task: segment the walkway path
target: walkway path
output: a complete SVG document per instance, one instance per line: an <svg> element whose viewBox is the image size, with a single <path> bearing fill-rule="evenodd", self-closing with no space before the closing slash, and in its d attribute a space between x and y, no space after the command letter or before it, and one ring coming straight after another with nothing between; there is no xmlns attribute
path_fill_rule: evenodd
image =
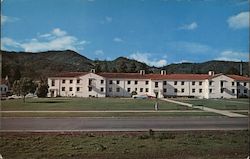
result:
<svg viewBox="0 0 250 159"><path fill-rule="evenodd" d="M195 106L191 104L182 102L169 99L163 98L161 100L173 103L182 105L190 107L199 109L209 112L211 112L223 115L230 117L247 117L246 115L235 113L225 110L219 110L215 109L202 106Z"/></svg>

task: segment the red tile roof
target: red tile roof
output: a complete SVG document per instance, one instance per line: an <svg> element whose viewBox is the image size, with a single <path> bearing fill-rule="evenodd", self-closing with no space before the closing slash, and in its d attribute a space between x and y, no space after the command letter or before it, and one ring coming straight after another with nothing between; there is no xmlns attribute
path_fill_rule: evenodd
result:
<svg viewBox="0 0 250 159"><path fill-rule="evenodd" d="M90 72L64 72L57 74L51 77L77 77L85 75L89 73Z"/></svg>
<svg viewBox="0 0 250 159"><path fill-rule="evenodd" d="M3 84L8 85L8 80L7 80L4 78L2 78L0 82L0 84Z"/></svg>
<svg viewBox="0 0 250 159"><path fill-rule="evenodd" d="M236 75L226 75L231 78L232 78L237 81L250 81L250 78L248 77Z"/></svg>
<svg viewBox="0 0 250 159"><path fill-rule="evenodd" d="M159 80L164 79L181 80L205 80L212 76L210 76L206 74L168 74L164 75L158 74L146 74L142 75L138 73L100 73L99 75L104 77L107 78L119 78L136 79L146 79Z"/></svg>
<svg viewBox="0 0 250 159"><path fill-rule="evenodd" d="M123 78L130 79L143 79L162 80L166 79L171 80L200 80L211 79L220 75L223 75L221 74L217 74L213 76L206 74L168 74L164 75L158 74L146 74L142 75L138 73L96 73L99 75L106 78L110 78L125 79ZM89 73L90 72L63 72L52 77L77 77L85 75ZM249 77L247 77L236 75L227 75L227 76L236 80L237 81L249 81L250 79Z"/></svg>

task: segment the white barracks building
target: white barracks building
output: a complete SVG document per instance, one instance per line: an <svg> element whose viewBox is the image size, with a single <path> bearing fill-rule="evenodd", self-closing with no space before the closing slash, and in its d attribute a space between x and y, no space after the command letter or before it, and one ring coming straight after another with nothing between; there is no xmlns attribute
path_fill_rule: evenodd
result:
<svg viewBox="0 0 250 159"><path fill-rule="evenodd" d="M74 72L62 73L48 79L49 90L48 97L64 96L65 97L131 97L131 94L134 90L139 95L156 96L157 93L159 98L168 97L181 97L212 98L228 98L249 97L249 82L250 78L248 77L234 75L214 74L213 70L206 74L166 74L166 71L162 70L160 74L145 74L145 70L141 70L140 73L97 73L93 70L90 72Z"/></svg>

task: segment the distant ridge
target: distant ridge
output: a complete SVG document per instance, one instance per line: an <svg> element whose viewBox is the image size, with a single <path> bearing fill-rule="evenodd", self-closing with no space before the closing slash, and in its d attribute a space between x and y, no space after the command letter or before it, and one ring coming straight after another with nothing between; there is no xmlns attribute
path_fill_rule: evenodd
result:
<svg viewBox="0 0 250 159"><path fill-rule="evenodd" d="M88 71L93 68L95 68L97 72L137 72L140 70L146 70L147 73L159 73L162 68L168 72L166 73L185 73L206 74L209 70L213 70L217 73L234 74L240 74L240 62L226 61L209 61L201 63L188 63L172 64L162 67L152 67L147 65L147 64L123 57L118 57L117 59L110 61L96 60L92 60L74 51L68 50L63 51L50 51L33 53L31 52L17 52L1 51L2 57L2 77L8 76L11 82L21 77L29 77L38 80L42 78L46 79L46 77L62 72L72 71L75 72L81 72ZM243 75L249 75L249 67L247 62L242 62Z"/></svg>

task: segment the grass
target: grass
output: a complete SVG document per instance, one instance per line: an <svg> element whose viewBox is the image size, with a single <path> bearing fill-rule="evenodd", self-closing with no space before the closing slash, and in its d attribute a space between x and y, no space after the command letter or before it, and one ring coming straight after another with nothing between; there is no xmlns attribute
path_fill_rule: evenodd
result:
<svg viewBox="0 0 250 159"><path fill-rule="evenodd" d="M94 113L90 112L85 113L81 112L73 112L75 113L67 112L60 112L52 113L54 112L46 113L37 112L35 113L24 113L20 112L16 113L2 113L1 116L4 117L162 117L181 116L218 116L220 115L215 113L209 112L151 112L128 112L130 113L124 112L92 112Z"/></svg>
<svg viewBox="0 0 250 159"><path fill-rule="evenodd" d="M40 110L75 110L73 111L82 110L154 110L155 99L131 99L109 98L39 98L37 99L27 99L26 103L23 103L21 99L9 100L1 101L2 106L2 110L16 111L21 110L35 110L33 111ZM162 101L158 100L160 110L189 110L193 108L188 108L188 107Z"/></svg>
<svg viewBox="0 0 250 159"><path fill-rule="evenodd" d="M248 110L249 108L249 102L248 102L244 99L245 100L239 99L241 100L235 99L230 100L222 99L201 99L191 100L185 99L187 100L180 99L176 99L179 101L183 101L183 102L192 104L196 106L202 106L212 108L223 110Z"/></svg>
<svg viewBox="0 0 250 159"><path fill-rule="evenodd" d="M113 132L79 133L70 133L66 134L60 133L45 134L19 133L9 133L1 134L1 141L0 143L1 153L4 158L20 159L31 158L38 159L43 158L50 159L63 159L76 158L87 159L91 158L98 159L150 159L154 158L177 159L181 158L190 159L221 159L228 158L239 159L246 158L248 154L248 139L249 131L202 131L180 132L156 132L150 131L148 132Z"/></svg>

